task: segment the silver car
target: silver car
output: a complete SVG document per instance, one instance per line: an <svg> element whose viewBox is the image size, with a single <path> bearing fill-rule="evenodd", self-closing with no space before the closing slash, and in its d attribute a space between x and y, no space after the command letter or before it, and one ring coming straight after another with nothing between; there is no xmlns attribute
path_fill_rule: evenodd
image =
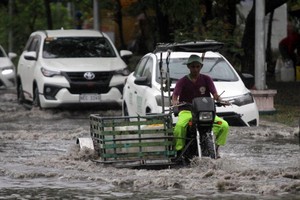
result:
<svg viewBox="0 0 300 200"><path fill-rule="evenodd" d="M15 86L15 67L11 60L17 56L16 54L11 52L7 54L6 53L2 46L0 45L0 84L0 88L3 89L10 88Z"/></svg>

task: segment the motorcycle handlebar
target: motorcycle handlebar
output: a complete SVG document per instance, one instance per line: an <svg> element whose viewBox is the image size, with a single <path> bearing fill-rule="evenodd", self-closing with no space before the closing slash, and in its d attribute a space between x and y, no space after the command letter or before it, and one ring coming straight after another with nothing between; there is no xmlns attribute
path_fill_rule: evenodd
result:
<svg viewBox="0 0 300 200"><path fill-rule="evenodd" d="M215 105L219 107L224 106L228 106L233 104L228 101L215 101ZM181 102L175 105L172 105L171 108L178 107L186 105L191 106L192 104L193 103L185 102Z"/></svg>
<svg viewBox="0 0 300 200"><path fill-rule="evenodd" d="M228 101L216 101L215 103L218 107L225 106L223 107L228 106L233 104Z"/></svg>

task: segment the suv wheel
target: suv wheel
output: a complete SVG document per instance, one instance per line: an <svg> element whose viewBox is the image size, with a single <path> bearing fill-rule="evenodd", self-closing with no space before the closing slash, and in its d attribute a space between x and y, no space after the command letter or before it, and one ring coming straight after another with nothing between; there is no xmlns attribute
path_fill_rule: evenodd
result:
<svg viewBox="0 0 300 200"><path fill-rule="evenodd" d="M129 116L128 109L125 103L123 110L124 108L123 112L124 116Z"/></svg>
<svg viewBox="0 0 300 200"><path fill-rule="evenodd" d="M34 107L38 107L41 108L40 104L39 93L38 87L36 86L34 90L33 105Z"/></svg>
<svg viewBox="0 0 300 200"><path fill-rule="evenodd" d="M18 83L17 88L17 99L19 104L23 104L25 101L25 96L24 98L22 83L20 83L22 82Z"/></svg>

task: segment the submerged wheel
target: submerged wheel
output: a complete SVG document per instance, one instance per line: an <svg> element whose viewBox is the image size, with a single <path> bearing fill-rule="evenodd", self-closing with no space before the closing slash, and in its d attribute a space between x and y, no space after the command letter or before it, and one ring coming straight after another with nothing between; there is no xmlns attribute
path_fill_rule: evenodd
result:
<svg viewBox="0 0 300 200"><path fill-rule="evenodd" d="M215 159L216 157L215 144L214 146L212 135L210 132L208 132L204 134L201 138L201 148L202 156L207 157L209 157Z"/></svg>
<svg viewBox="0 0 300 200"><path fill-rule="evenodd" d="M24 93L23 92L23 88L21 82L17 85L17 99L19 104L23 104L25 101Z"/></svg>
<svg viewBox="0 0 300 200"><path fill-rule="evenodd" d="M126 104L124 104L123 109L123 116L129 116L128 108L127 108Z"/></svg>
<svg viewBox="0 0 300 200"><path fill-rule="evenodd" d="M99 142L96 138L92 138L94 149L98 157L101 156L101 151Z"/></svg>
<svg viewBox="0 0 300 200"><path fill-rule="evenodd" d="M41 108L39 96L39 92L38 87L35 87L34 91L33 104L34 107L38 107Z"/></svg>

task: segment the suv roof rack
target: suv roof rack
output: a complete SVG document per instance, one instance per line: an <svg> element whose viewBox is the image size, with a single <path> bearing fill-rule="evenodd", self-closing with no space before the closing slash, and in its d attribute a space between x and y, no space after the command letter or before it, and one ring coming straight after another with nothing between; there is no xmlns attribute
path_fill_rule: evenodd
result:
<svg viewBox="0 0 300 200"><path fill-rule="evenodd" d="M198 41L179 43L158 43L155 50L154 49L154 53L161 52L169 51L176 52L200 52L213 51L217 51L223 47L224 45L224 43L215 41L213 40L207 40L203 41Z"/></svg>

